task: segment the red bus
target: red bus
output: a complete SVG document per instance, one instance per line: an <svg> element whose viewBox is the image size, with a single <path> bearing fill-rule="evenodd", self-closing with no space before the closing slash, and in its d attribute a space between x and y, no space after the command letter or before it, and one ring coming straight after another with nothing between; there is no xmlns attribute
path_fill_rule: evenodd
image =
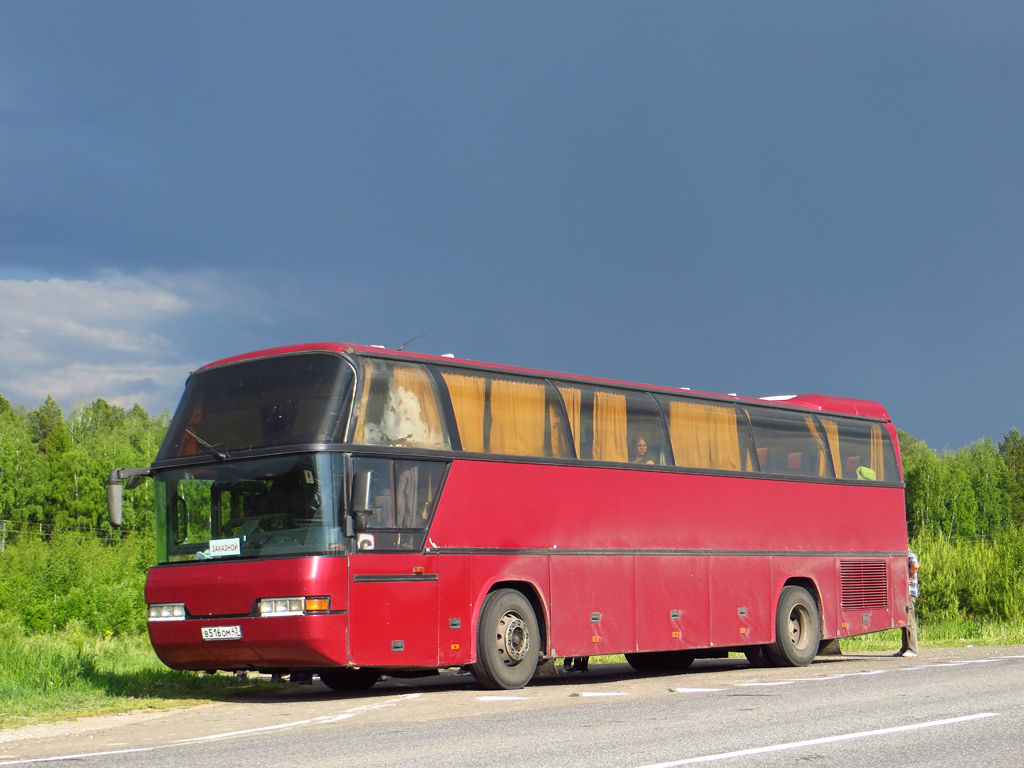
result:
<svg viewBox="0 0 1024 768"><path fill-rule="evenodd" d="M529 683L542 659L622 653L636 670L682 670L694 659L743 652L756 665L807 665L825 641L904 625L908 601L904 491L895 430L885 409L875 402L813 395L751 399L550 373L362 346L325 343L271 349L221 360L192 373L153 466L110 473L111 520L119 520L121 486L154 479L158 564L150 570L145 590L152 645L165 664L180 670L249 670L306 677L315 673L332 689L372 686L380 675L468 667L483 687L513 689Z"/></svg>

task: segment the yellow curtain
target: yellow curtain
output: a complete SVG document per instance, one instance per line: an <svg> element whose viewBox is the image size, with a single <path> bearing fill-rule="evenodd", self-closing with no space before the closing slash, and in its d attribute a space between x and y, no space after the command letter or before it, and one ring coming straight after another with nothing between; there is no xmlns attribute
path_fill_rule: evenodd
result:
<svg viewBox="0 0 1024 768"><path fill-rule="evenodd" d="M705 411L712 438L711 443L711 467L717 469L740 471L741 467L736 411L731 407L704 405Z"/></svg>
<svg viewBox="0 0 1024 768"><path fill-rule="evenodd" d="M580 429L582 392L580 388L558 387L559 391L564 401L569 421L569 425L574 441L576 458L580 458L581 440Z"/></svg>
<svg viewBox="0 0 1024 768"><path fill-rule="evenodd" d="M478 376L470 376L445 372L443 376L448 388L460 435L463 451L484 452L484 434L483 429L486 389L486 380Z"/></svg>
<svg viewBox="0 0 1024 768"><path fill-rule="evenodd" d="M545 420L545 386L539 383L493 379L491 383L490 404L491 408L490 453L538 456L544 456Z"/></svg>
<svg viewBox="0 0 1024 768"><path fill-rule="evenodd" d="M710 450L707 437L707 432L704 428L702 406L698 403L671 401L669 407L669 433L676 465L695 468L710 468Z"/></svg>
<svg viewBox="0 0 1024 768"><path fill-rule="evenodd" d="M420 428L410 446L442 449L447 448L442 429L434 391L426 370L419 368L408 368L396 367L393 373L396 390L405 390L418 405Z"/></svg>
<svg viewBox="0 0 1024 768"><path fill-rule="evenodd" d="M822 421L831 455L836 476L840 478L844 476L844 468L842 464L839 442L838 423L831 420L822 419Z"/></svg>
<svg viewBox="0 0 1024 768"><path fill-rule="evenodd" d="M880 425L872 425L870 435L871 467L875 473L877 481L884 481L884 468L883 453L882 430Z"/></svg>
<svg viewBox="0 0 1024 768"><path fill-rule="evenodd" d="M807 416L805 421L818 446L818 460L817 477L827 477L827 464L825 444L818 430L813 417Z"/></svg>
<svg viewBox="0 0 1024 768"><path fill-rule="evenodd" d="M624 394L604 392L595 392L593 415L594 422L593 459L599 461L629 462L628 450L626 404L626 398Z"/></svg>
<svg viewBox="0 0 1024 768"><path fill-rule="evenodd" d="M734 408L684 401L671 401L669 405L669 430L676 466L721 469L740 471L742 464L737 430L736 413Z"/></svg>

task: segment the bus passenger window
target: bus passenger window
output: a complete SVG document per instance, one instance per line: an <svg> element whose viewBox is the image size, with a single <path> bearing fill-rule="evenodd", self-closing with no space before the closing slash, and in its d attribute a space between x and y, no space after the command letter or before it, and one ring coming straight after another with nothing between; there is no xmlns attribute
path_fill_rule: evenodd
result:
<svg viewBox="0 0 1024 768"><path fill-rule="evenodd" d="M578 457L587 460L648 465L663 465L668 463L668 442L659 410L650 394L626 390L613 390L583 385L559 384L558 388L565 403ZM644 449L641 453L638 447L642 444Z"/></svg>
<svg viewBox="0 0 1024 768"><path fill-rule="evenodd" d="M448 449L450 444L443 426L433 381L423 366L412 364L398 364L387 361L367 359L364 363L365 376L357 409L357 420L352 442L360 444L413 448Z"/></svg>
<svg viewBox="0 0 1024 768"><path fill-rule="evenodd" d="M843 479L864 482L898 481L894 449L890 438L879 424L840 417L822 416L821 420L835 464Z"/></svg>
<svg viewBox="0 0 1024 768"><path fill-rule="evenodd" d="M452 402L463 450L471 452L525 456L571 458L571 447L554 390L545 380L481 373L444 370L442 374Z"/></svg>
<svg viewBox="0 0 1024 768"><path fill-rule="evenodd" d="M823 478L832 476L829 470L830 458L826 451L826 440L817 424L815 417L795 412L767 408L749 407L748 413L762 473L804 477L816 477Z"/></svg>
<svg viewBox="0 0 1024 768"><path fill-rule="evenodd" d="M676 465L683 467L737 471L752 469L752 460L743 461L744 456L749 456L750 439L744 420L738 419L736 408L731 405L722 405L673 397L659 396L662 407L667 415L672 448Z"/></svg>

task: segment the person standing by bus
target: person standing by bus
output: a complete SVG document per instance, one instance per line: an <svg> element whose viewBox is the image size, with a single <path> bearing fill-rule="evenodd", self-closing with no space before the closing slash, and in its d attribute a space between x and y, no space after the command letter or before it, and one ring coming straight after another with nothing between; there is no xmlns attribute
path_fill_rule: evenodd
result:
<svg viewBox="0 0 1024 768"><path fill-rule="evenodd" d="M918 650L917 627L915 605L919 592L919 582L918 578L919 564L918 557L910 550L908 556L909 590L908 622L902 629L902 637L901 650L894 655L900 657L916 657Z"/></svg>

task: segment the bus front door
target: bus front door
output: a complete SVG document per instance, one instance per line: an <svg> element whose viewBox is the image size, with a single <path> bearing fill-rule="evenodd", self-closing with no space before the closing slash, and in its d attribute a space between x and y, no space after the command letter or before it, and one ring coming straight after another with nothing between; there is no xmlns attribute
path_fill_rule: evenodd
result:
<svg viewBox="0 0 1024 768"><path fill-rule="evenodd" d="M349 642L349 660L353 665L379 667L436 667L438 663L438 575L436 555L370 553L353 553L350 557Z"/></svg>

